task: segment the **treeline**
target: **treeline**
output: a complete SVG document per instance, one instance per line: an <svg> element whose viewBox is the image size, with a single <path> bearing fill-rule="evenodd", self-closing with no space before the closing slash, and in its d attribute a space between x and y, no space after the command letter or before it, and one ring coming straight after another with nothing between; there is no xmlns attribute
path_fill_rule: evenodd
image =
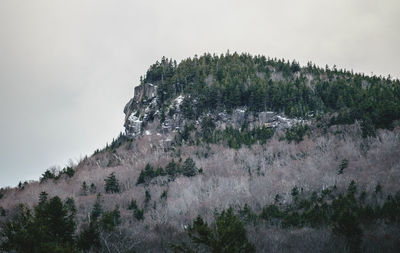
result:
<svg viewBox="0 0 400 253"><path fill-rule="evenodd" d="M272 138L275 132L273 128L264 126L251 129L245 126L240 129L236 129L231 126L223 130L215 129L215 126L212 120L203 120L201 130L196 129L193 124L185 125L182 131L177 134L174 139L174 145L180 146L184 142L190 145L198 145L202 143L213 144L224 144L230 148L239 149L244 145L249 147L255 144L266 144L268 140ZM287 140L289 143L293 141L297 143L303 140L304 136L309 135L311 130L308 125L297 124L285 130L285 133L280 140Z"/></svg>
<svg viewBox="0 0 400 253"><path fill-rule="evenodd" d="M43 183L49 180L53 180L57 181L61 178L71 178L73 177L75 173L75 169L71 166L67 166L62 169L63 170L58 170L55 168L48 169L43 173L39 179L39 183ZM22 181L20 181L17 186L18 190L23 191L28 184L29 184L28 181L20 182Z"/></svg>
<svg viewBox="0 0 400 253"><path fill-rule="evenodd" d="M228 53L220 55L205 54L199 57L185 59L178 64L174 61L164 58L150 67L142 81L143 83L150 82L158 85L158 103L161 108L166 108L172 98L183 93L185 97L182 104L182 112L187 119L197 119L202 113L224 110L230 111L239 106L245 106L256 112L270 110L284 113L291 117L309 117L337 111L338 115L332 118L331 124L349 124L360 119L363 123L363 136L374 135L377 128L393 128L392 122L400 118L400 81L389 78L371 77L336 68L319 68L309 62L306 67L301 68L297 62L291 62L246 54Z"/></svg>
<svg viewBox="0 0 400 253"><path fill-rule="evenodd" d="M193 128L189 126L184 126L184 130L176 136L174 140L176 145L181 145L183 140L190 145L203 143L214 144L224 144L231 148L238 149L242 147L243 145L250 146L254 144L264 144L273 136L274 132L273 128L263 127L259 127L249 130L244 129L242 130L229 127L224 130L213 130L204 132L198 132ZM194 131L194 137L190 134Z"/></svg>
<svg viewBox="0 0 400 253"><path fill-rule="evenodd" d="M64 175L65 175L69 178L73 177L73 176L75 173L74 167L68 166L59 171L58 172L55 168L51 169L47 169L42 175L39 180L41 184L42 183L45 182L50 179L58 180L59 179ZM19 188L21 188L20 186L19 184Z"/></svg>

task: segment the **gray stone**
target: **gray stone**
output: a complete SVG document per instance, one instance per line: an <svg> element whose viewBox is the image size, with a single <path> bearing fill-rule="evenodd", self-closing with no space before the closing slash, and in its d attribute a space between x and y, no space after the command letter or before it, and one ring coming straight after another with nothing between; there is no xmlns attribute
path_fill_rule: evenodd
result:
<svg viewBox="0 0 400 253"><path fill-rule="evenodd" d="M135 87L134 92L134 100L137 102L141 102L145 99L151 99L155 97L156 97L157 86L154 85L150 83L146 83Z"/></svg>
<svg viewBox="0 0 400 253"><path fill-rule="evenodd" d="M237 127L241 127L245 122L245 110L241 109L235 109L232 115L232 124L236 126Z"/></svg>
<svg viewBox="0 0 400 253"><path fill-rule="evenodd" d="M277 115L273 112L267 111L269 112L260 112L258 116L260 123L265 123L272 122L274 118L275 115Z"/></svg>

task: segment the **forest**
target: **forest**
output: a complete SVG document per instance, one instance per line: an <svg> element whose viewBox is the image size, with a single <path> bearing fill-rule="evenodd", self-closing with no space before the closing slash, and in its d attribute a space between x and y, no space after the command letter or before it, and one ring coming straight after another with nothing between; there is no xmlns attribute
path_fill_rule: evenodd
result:
<svg viewBox="0 0 400 253"><path fill-rule="evenodd" d="M195 119L204 112L210 112L224 110L230 111L236 107L245 106L254 112L267 111L283 112L290 117L318 118L327 113L331 114L331 124L352 124L356 119L363 122L363 136L373 136L378 128L393 129L392 123L400 118L400 83L398 79L393 79L389 76L385 77L370 76L343 69L339 69L335 66L331 67L320 68L310 62L303 68L295 61L290 62L280 59L226 52L226 54L216 55L206 54L183 60L178 64L174 61L164 57L149 68L145 76L141 78L141 83L153 83L158 85L157 94L158 103L161 108L166 108L170 100L180 94L186 94L183 103L183 115L189 119Z"/></svg>

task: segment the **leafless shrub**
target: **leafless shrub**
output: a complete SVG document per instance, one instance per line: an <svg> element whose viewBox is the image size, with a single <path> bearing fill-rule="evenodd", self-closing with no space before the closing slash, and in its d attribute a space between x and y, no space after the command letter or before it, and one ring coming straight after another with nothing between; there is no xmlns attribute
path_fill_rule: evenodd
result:
<svg viewBox="0 0 400 253"><path fill-rule="evenodd" d="M257 227L249 226L248 229L249 238L255 245L257 249L257 252L283 252L287 253L292 252L339 252L343 253L347 252L345 242L340 238L334 237L329 229L313 229L309 228L295 229L284 229L273 227L255 226Z"/></svg>

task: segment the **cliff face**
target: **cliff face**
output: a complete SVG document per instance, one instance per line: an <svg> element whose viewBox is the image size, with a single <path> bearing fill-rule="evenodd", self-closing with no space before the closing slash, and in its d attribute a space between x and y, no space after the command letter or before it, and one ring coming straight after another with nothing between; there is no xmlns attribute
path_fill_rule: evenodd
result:
<svg viewBox="0 0 400 253"><path fill-rule="evenodd" d="M135 87L134 92L134 96L126 105L124 109L125 117L125 123L124 123L126 135L130 137L136 137L142 134L145 130L147 124L155 120L159 120L160 122L157 132L163 134L182 130L186 123L192 123L196 126L200 125L201 120L205 117L212 119L217 129L223 130L230 126L236 129L240 129L244 124L251 129L258 127L265 127L283 130L291 127L296 124L309 124L310 122L306 120L293 118L289 118L282 114L273 111L253 112L249 111L246 107L241 107L234 109L231 113L227 113L225 110L212 113L203 114L196 120L189 120L184 117L182 111L182 103L185 98L185 95L179 95L172 99L167 108L164 108L164 115L161 117L161 109L157 103L157 85L146 83Z"/></svg>
<svg viewBox="0 0 400 253"><path fill-rule="evenodd" d="M150 83L146 83L135 87L134 92L134 96L126 105L124 109L125 117L125 121L124 125L125 129L127 135L133 137L137 136L141 133L142 127L142 123L147 120L148 114L151 108L155 107L156 99L157 86Z"/></svg>
<svg viewBox="0 0 400 253"><path fill-rule="evenodd" d="M157 86L154 85L150 83L145 83L147 84L140 85L135 87L134 92L134 100L138 102L156 97L157 91Z"/></svg>

